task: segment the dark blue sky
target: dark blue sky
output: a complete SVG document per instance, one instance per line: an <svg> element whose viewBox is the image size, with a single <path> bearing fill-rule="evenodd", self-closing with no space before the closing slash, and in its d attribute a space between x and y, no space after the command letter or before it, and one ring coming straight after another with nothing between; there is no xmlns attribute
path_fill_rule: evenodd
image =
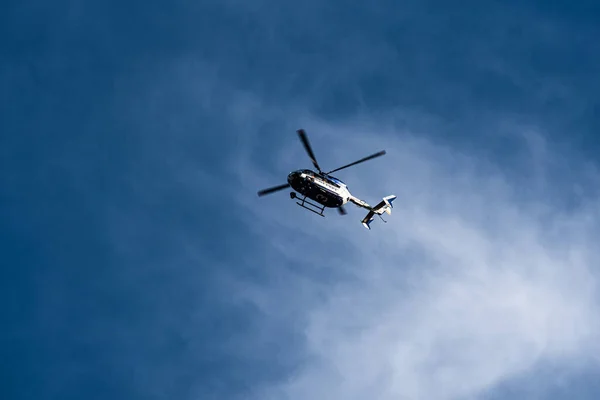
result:
<svg viewBox="0 0 600 400"><path fill-rule="evenodd" d="M324 121L344 121L357 115L376 118L401 109L393 124L424 134L428 140L482 157L514 174L515 184L527 186L513 139L487 129L491 120L533 127L572 158L598 162L600 119L600 8L592 1L466 1L460 4L440 1L298 2L252 1L91 2L85 1L7 2L0 17L0 151L2 255L0 293L2 308L0 396L5 399L208 399L243 398L244 391L285 379L300 364L302 335L292 324L274 323L250 305L232 301L227 275L265 283L274 278L262 266L273 261L255 249L269 245L243 219L244 211L230 203L232 194L252 199L258 187L249 191L228 166L246 145L250 162L265 168L276 164L274 151L295 140L298 116L288 121L283 110L298 109ZM243 120L233 121L231 106L249 93L248 132ZM562 183L577 179L577 169L557 172ZM600 394L599 386L583 375L583 385ZM278 342L257 339L265 328ZM253 114L253 100L261 104Z"/></svg>

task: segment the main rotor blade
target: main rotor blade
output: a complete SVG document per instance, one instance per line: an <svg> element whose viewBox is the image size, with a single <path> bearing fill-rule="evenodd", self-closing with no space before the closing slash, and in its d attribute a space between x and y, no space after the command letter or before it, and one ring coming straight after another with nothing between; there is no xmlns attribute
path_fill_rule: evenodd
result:
<svg viewBox="0 0 600 400"><path fill-rule="evenodd" d="M306 134L304 130L300 128L297 132L312 162L315 167L319 172L320 173L322 172L316 160L316 158L312 150L312 148L309 142Z"/></svg>
<svg viewBox="0 0 600 400"><path fill-rule="evenodd" d="M383 150L379 152L366 157L354 162L338 168L328 172L325 174L330 174L332 173L355 165L372 159L386 154L386 150Z"/></svg>
<svg viewBox="0 0 600 400"><path fill-rule="evenodd" d="M277 186L264 189L258 192L258 196L262 196L278 191L285 189L291 186L290 185L289 183L287 184L285 184Z"/></svg>

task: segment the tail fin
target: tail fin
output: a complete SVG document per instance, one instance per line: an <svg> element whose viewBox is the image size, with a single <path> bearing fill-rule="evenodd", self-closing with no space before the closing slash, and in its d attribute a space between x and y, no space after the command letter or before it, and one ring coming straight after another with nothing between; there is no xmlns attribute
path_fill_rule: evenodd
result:
<svg viewBox="0 0 600 400"><path fill-rule="evenodd" d="M396 199L396 195L391 195L383 198L381 202L376 205L376 206L371 208L368 214L363 218L362 223L364 227L370 230L370 224L374 219L374 215L376 214L380 216L385 212L389 215L391 215L391 210L393 207L392 202ZM386 221L382 219L385 223Z"/></svg>

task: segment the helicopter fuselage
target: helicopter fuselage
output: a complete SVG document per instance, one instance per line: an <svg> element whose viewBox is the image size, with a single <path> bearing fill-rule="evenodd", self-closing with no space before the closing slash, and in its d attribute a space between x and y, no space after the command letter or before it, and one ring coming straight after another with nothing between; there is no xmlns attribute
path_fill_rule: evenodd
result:
<svg viewBox="0 0 600 400"><path fill-rule="evenodd" d="M320 174L308 169L303 169L291 172L288 176L287 180L291 187L300 194L309 198L326 207L336 208L341 206L348 202L351 197L351 195L345 184L338 179L328 175Z"/></svg>

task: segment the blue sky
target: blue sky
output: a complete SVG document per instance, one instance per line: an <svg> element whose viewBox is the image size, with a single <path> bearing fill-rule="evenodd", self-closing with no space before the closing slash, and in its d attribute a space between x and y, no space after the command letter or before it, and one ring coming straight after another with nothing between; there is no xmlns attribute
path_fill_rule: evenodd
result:
<svg viewBox="0 0 600 400"><path fill-rule="evenodd" d="M1 159L2 311L0 397L10 399L50 398L73 399L420 399L597 398L599 365L598 218L600 66L599 9L593 2L467 1L461 4L438 1L296 2L206 1L157 4L130 2L11 2L0 17ZM384 148L387 156L339 174L354 194L372 204L388 193L399 195L387 225L375 220L372 232L361 228L362 210L350 207L345 218L332 213L322 220L293 205L286 193L258 199L256 190L283 182L289 170L311 166L294 132L305 127L321 164L332 168Z"/></svg>

